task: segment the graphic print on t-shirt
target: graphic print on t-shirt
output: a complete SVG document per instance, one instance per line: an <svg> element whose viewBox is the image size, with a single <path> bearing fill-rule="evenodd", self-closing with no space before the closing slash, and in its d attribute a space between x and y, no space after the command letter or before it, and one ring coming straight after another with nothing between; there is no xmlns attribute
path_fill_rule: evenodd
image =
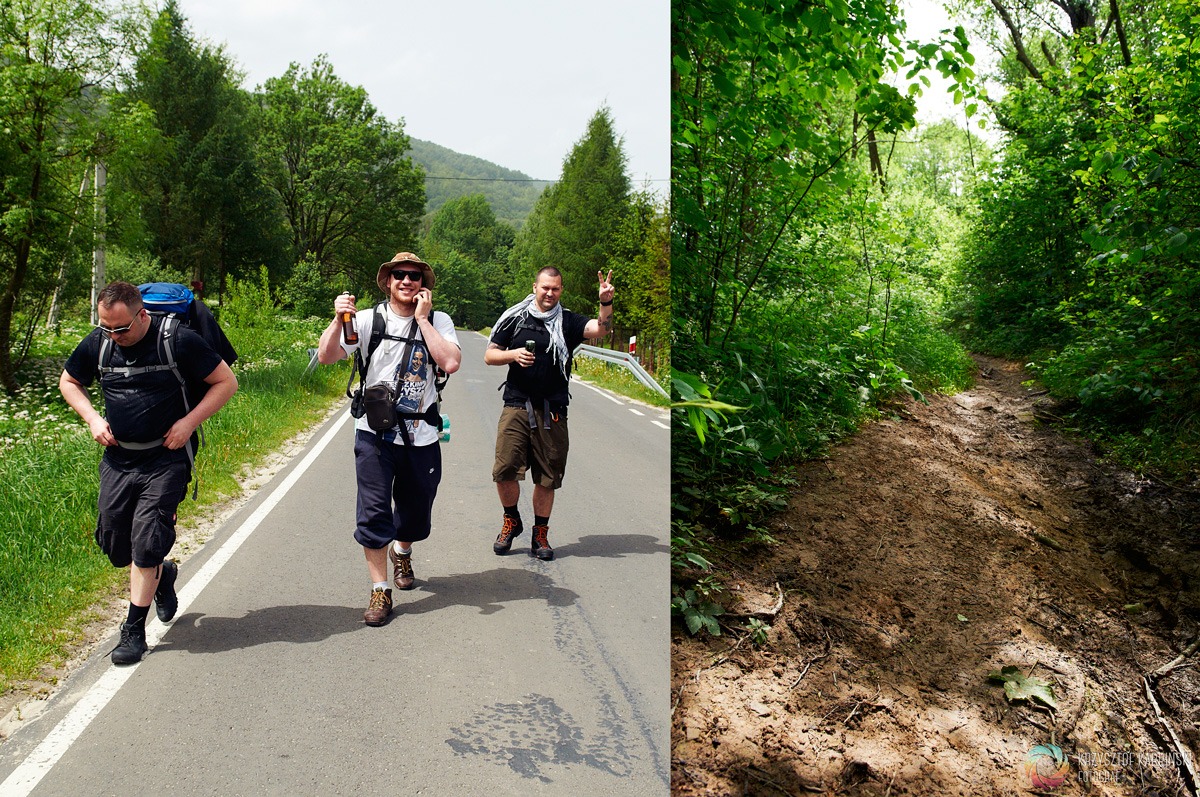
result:
<svg viewBox="0 0 1200 797"><path fill-rule="evenodd" d="M414 342L407 367L399 374L397 389L398 397L396 406L398 411L415 413L420 412L424 398L429 356L423 342ZM406 423L410 433L415 433L418 421L408 419Z"/></svg>

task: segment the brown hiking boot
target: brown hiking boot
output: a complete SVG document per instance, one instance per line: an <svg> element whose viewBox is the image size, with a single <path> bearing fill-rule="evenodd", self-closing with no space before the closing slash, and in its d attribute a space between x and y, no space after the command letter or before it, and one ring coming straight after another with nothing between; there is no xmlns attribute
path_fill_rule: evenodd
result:
<svg viewBox="0 0 1200 797"><path fill-rule="evenodd" d="M397 589L402 590L412 589L415 580L415 576L411 560L411 550L405 554L397 553L393 544L388 546L388 557L394 569L394 584Z"/></svg>
<svg viewBox="0 0 1200 797"><path fill-rule="evenodd" d="M383 626L392 612L391 589L382 590L374 589L371 594L369 605L363 616L364 624L371 626Z"/></svg>
<svg viewBox="0 0 1200 797"><path fill-rule="evenodd" d="M552 560L554 557L554 551L550 546L548 542L548 526L544 525L535 525L532 530L533 536L531 542L531 553L541 560Z"/></svg>
<svg viewBox="0 0 1200 797"><path fill-rule="evenodd" d="M507 553L510 549L514 538L520 535L523 529L518 520L507 515L504 515L502 528L494 543L493 548L495 554L500 555Z"/></svg>

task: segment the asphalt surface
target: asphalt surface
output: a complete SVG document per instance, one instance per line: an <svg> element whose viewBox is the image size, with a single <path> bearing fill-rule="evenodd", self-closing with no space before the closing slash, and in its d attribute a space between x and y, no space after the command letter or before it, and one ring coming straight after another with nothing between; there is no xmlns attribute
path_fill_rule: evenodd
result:
<svg viewBox="0 0 1200 797"><path fill-rule="evenodd" d="M444 407L452 420L431 538L414 546L415 590L394 593L396 613L387 627L365 627L361 620L370 586L361 549L353 540L354 488L351 426L340 412L180 570L180 615L165 628L153 618L148 629L154 648L136 667L114 668L105 655L115 638L78 670L42 713L0 744L0 795L235 795L239 794L666 795L669 790L669 442L667 413L575 383L570 413L571 451L565 484L558 494L549 529L556 560L543 563L530 556L528 530L503 558L490 550L502 517L490 473L504 370L482 364L483 337L461 332L465 362L446 389ZM520 501L527 530L533 523L527 488Z"/></svg>

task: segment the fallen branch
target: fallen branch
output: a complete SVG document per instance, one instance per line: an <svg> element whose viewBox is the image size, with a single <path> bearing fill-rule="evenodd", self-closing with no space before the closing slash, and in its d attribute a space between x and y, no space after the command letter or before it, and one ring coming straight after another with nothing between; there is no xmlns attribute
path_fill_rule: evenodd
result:
<svg viewBox="0 0 1200 797"><path fill-rule="evenodd" d="M784 592L777 581L775 586L778 593L778 597L776 603L771 609L767 610L748 612L737 612L727 611L724 616L738 618L757 618L774 619L782 609L784 598Z"/></svg>
<svg viewBox="0 0 1200 797"><path fill-rule="evenodd" d="M1155 695L1155 689L1150 675L1145 675L1143 680L1146 696L1159 722L1165 730L1175 749L1180 770L1185 774L1188 788L1193 797L1200 794L1200 779L1197 774L1188 752L1177 736L1173 728L1163 714Z"/></svg>
<svg viewBox="0 0 1200 797"><path fill-rule="evenodd" d="M1189 645L1178 657L1148 674L1150 678L1156 681L1170 673L1184 664L1186 660L1200 648L1200 637L1199 637Z"/></svg>
<svg viewBox="0 0 1200 797"><path fill-rule="evenodd" d="M829 657L832 649L832 643L826 630L826 645L824 653L811 659L805 666L796 680L789 689L790 692L795 689L803 679L813 665L817 662Z"/></svg>

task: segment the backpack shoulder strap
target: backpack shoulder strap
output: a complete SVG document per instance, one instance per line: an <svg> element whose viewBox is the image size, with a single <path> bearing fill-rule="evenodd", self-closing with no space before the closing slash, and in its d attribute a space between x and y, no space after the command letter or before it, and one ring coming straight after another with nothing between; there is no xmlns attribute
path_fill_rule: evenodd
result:
<svg viewBox="0 0 1200 797"><path fill-rule="evenodd" d="M103 374L108 367L111 361L113 350L113 343L111 338L108 334L100 333L100 343L98 351L98 356L97 369L99 374Z"/></svg>
<svg viewBox="0 0 1200 797"><path fill-rule="evenodd" d="M158 340L158 346L160 361L170 369L184 390L184 398L185 410L190 412L190 407L186 393L186 382L178 366L176 355L176 337L180 322L178 316L168 314L160 318L160 328Z"/></svg>

